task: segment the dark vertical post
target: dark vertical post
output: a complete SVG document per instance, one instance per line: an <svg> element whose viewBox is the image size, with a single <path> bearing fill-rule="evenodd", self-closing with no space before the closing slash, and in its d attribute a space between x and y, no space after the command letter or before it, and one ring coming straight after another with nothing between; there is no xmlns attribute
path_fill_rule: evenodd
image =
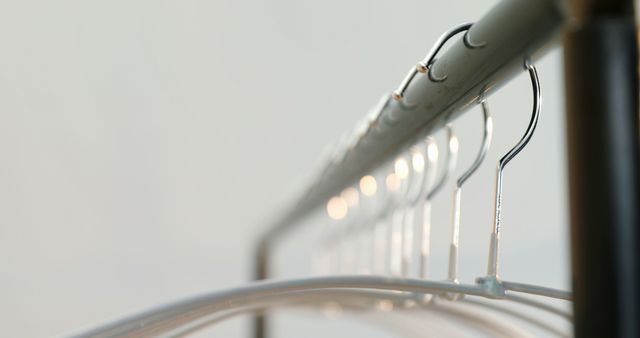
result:
<svg viewBox="0 0 640 338"><path fill-rule="evenodd" d="M254 280L260 280L267 279L269 272L269 249L268 240L266 239L260 242L255 253L254 264ZM252 319L253 321L252 334L253 338L267 338L267 320L265 314L261 312L255 312Z"/></svg>
<svg viewBox="0 0 640 338"><path fill-rule="evenodd" d="M565 58L568 144L571 214L572 273L574 296L575 337L640 337L640 309L639 249L639 184L638 53L637 36L634 18L633 1L571 0L573 13L577 19L573 27L568 28L565 38Z"/></svg>

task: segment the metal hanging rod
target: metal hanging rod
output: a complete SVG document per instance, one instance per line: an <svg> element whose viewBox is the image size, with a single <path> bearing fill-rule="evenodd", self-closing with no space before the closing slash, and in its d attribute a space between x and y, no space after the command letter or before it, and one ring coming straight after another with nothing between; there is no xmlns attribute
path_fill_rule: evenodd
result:
<svg viewBox="0 0 640 338"><path fill-rule="evenodd" d="M422 135L436 130L474 105L522 71L523 60L527 58L535 59L544 53L553 43L560 32L566 17L563 2L554 0L503 0L466 31L463 37L459 38L439 57L426 66L419 62L417 73L401 85L401 95L386 96L374 111L374 115L362 122L353 133L344 138L321 169L320 174L298 201L278 214L262 241L263 247L284 232L292 228L296 223L336 194L394 156L405 147L413 143Z"/></svg>

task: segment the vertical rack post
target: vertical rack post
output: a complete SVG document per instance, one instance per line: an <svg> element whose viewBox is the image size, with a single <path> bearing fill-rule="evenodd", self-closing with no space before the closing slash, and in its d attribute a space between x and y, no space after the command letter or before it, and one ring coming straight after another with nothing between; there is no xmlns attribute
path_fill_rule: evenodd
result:
<svg viewBox="0 0 640 338"><path fill-rule="evenodd" d="M577 20L576 25L568 30L565 36L565 61L567 105L567 129L571 218L572 273L574 297L575 337L640 337L640 281L638 274L640 189L639 185L638 54L638 48L633 1L577 0L571 2L573 13Z"/></svg>
<svg viewBox="0 0 640 338"><path fill-rule="evenodd" d="M270 260L268 239L266 238L258 243L254 256L254 280L263 280L269 278L269 260ZM268 336L267 321L266 316L261 312L256 312L252 318L251 336L254 338L264 338Z"/></svg>

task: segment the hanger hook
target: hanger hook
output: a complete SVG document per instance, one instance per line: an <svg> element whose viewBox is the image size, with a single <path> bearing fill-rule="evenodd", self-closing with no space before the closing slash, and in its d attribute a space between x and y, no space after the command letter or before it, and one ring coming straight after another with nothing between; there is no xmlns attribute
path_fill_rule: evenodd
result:
<svg viewBox="0 0 640 338"><path fill-rule="evenodd" d="M453 218L452 227L452 235L449 254L449 266L448 277L451 282L458 283L458 257L461 204L462 187L471 175L475 173L483 161L491 144L493 131L493 121L486 100L481 98L480 104L482 108L483 114L484 130L480 149L474 161L468 169L458 178L454 192ZM451 299L459 299L461 295L452 295Z"/></svg>
<svg viewBox="0 0 640 338"><path fill-rule="evenodd" d="M517 144L498 161L496 180L494 220L491 237L489 258L488 271L488 275L495 278L498 278L499 256L499 243L501 227L502 188L503 184L503 171L505 167L529 142L534 132L538 122L541 103L539 78L535 67L527 58L524 65L530 76L533 89L533 110L530 122L523 136Z"/></svg>
<svg viewBox="0 0 640 338"><path fill-rule="evenodd" d="M400 102L403 98L406 90L413 79L418 73L427 74L432 81L439 82L445 81L448 76L436 77L429 71L436 60L436 56L446 42L454 36L465 30L468 34L468 30L472 27L473 23L464 23L450 29L440 36L432 48L427 54L424 59L411 69L398 88L392 94L393 99ZM466 47L470 49L483 48L486 44L486 42L478 43L471 42L467 34L464 35L463 42Z"/></svg>

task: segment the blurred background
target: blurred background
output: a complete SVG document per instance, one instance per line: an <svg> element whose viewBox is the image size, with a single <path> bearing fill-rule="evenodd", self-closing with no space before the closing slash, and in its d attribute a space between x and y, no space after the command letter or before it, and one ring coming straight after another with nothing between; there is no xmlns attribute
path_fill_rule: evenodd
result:
<svg viewBox="0 0 640 338"><path fill-rule="evenodd" d="M73 1L0 1L0 317L0 337L49 337L194 294L245 285L251 277L253 243L282 206L295 199L323 148L351 129L384 94L394 90L412 65L422 58L440 34L455 24L479 19L496 1L479 0L421 1L309 1L289 0L145 1L141 0ZM531 143L506 169L504 190L503 276L511 280L569 289L562 52L558 47L538 62L543 101L540 123ZM495 162L520 138L529 120L532 102L529 76L524 73L488 99L495 121L494 143L484 164L466 186L462 211L460 279L468 283L485 272L491 222ZM444 279L452 185L434 201L434 239L434 278ZM481 112L478 107L453 123L461 143L458 174L470 164L477 151L482 133ZM277 270L280 277L309 275L309 254L295 254L307 245L310 234L293 234L278 252ZM334 325L321 318L297 318L279 317L275 328L278 337L323 336L310 327L343 332L345 326ZM205 332L201 336L245 337L250 321L240 317ZM326 223L321 215L307 226L316 230ZM352 330L372 335L372 328L358 323Z"/></svg>

